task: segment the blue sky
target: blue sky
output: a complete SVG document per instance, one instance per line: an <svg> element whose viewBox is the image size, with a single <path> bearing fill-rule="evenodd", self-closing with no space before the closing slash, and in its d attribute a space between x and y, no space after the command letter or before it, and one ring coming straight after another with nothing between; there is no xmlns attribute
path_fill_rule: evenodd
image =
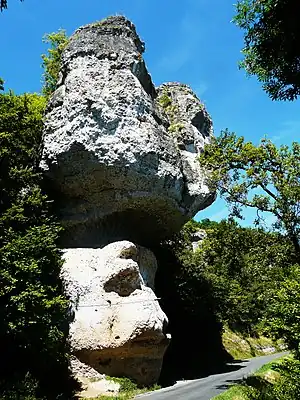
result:
<svg viewBox="0 0 300 400"><path fill-rule="evenodd" d="M47 47L42 42L43 35L64 28L69 35L79 26L101 19L109 15L122 14L133 21L141 38L146 42L145 59L155 85L168 81L178 81L189 84L205 104L214 121L215 134L226 128L256 143L266 134L277 144L289 144L294 140L299 140L300 124L299 102L272 102L262 90L255 78L246 78L244 71L238 69L238 62L241 58L242 32L230 22L234 14L233 0L83 0L25 0L21 3L17 0L8 0L9 8L0 14L0 30L1 44L0 75L6 82L5 87L13 89L17 93L39 91L41 87L41 55ZM227 216L227 211L223 202L219 199L210 207L197 215L196 219L209 217L218 220ZM252 212L246 212L245 224L250 224Z"/></svg>

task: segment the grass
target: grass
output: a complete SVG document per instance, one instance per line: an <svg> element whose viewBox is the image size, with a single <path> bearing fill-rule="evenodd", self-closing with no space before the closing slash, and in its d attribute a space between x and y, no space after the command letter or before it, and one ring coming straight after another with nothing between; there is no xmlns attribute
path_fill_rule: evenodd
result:
<svg viewBox="0 0 300 400"><path fill-rule="evenodd" d="M226 327L222 336L222 341L225 348L228 353L235 359L242 359L254 357L273 353L271 352L264 352L263 349L268 347L272 348L273 347L275 351L280 351L280 342L275 342L268 338L263 336L259 336L258 338L249 337L245 337L239 334L234 332L227 328Z"/></svg>
<svg viewBox="0 0 300 400"><path fill-rule="evenodd" d="M245 387L242 385L237 385L233 386L225 392L218 396L213 399L217 400L248 400L248 398Z"/></svg>
<svg viewBox="0 0 300 400"><path fill-rule="evenodd" d="M142 388L138 388L138 386L134 382L129 379L124 377L120 378L110 377L106 377L106 379L110 380L119 384L120 384L120 390L118 394L114 396L103 395L99 396L95 399L93 400L128 400L132 399L136 396L147 392L156 390L160 389L160 385L155 385L151 387Z"/></svg>
<svg viewBox="0 0 300 400"><path fill-rule="evenodd" d="M252 375L244 379L241 384L231 386L230 388L223 393L215 397L214 400L250 400L247 394L251 388L262 388L275 383L280 378L280 374L277 371L273 370L273 366L282 362L283 360L288 358L290 356L285 356L270 362L264 365Z"/></svg>

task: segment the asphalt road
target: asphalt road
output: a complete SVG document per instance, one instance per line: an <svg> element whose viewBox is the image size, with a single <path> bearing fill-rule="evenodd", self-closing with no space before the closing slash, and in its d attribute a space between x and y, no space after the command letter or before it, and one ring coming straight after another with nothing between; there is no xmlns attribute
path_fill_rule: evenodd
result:
<svg viewBox="0 0 300 400"><path fill-rule="evenodd" d="M226 390L232 384L237 383L245 377L251 374L265 364L288 353L284 352L282 353L278 353L271 355L258 357L241 361L232 362L227 364L228 372L218 374L195 380L179 382L173 386L146 394L137 396L136 399L145 400L192 400L209 400Z"/></svg>

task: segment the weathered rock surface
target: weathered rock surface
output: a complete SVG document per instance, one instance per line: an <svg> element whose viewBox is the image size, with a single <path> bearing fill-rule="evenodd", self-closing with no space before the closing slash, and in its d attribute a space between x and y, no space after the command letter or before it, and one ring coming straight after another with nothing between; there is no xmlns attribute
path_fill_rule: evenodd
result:
<svg viewBox="0 0 300 400"><path fill-rule="evenodd" d="M70 340L73 354L82 363L88 366L85 370L82 365L74 373L81 378L90 378L92 370L112 376L127 376L142 384L150 385L157 381L160 373L163 357L169 341L166 331L168 321L166 316L161 309L153 290L155 273L157 268L156 258L151 251L127 241L111 243L102 249L80 248L66 249L64 255L66 261L63 267L62 275L66 284L66 289L73 305L74 321L70 327Z"/></svg>
<svg viewBox="0 0 300 400"><path fill-rule="evenodd" d="M204 183L204 174L197 161L198 154L212 134L212 125L210 117L199 100L187 86L178 84L167 84L155 89L142 57L144 46L131 23L123 17L111 17L103 21L82 27L75 32L64 52L59 82L47 108L42 168L49 179L49 186L57 193L58 214L65 228L64 247L98 247L115 240L128 239L143 244L151 243L178 231L183 224L200 210L208 206L215 198Z"/></svg>
<svg viewBox="0 0 300 400"><path fill-rule="evenodd" d="M75 379L80 383L81 389L76 395L80 398L95 398L102 395L106 395L110 396L118 394L120 388L119 384L110 380L106 379L106 376L100 373L90 366L81 362L74 356L72 356L70 361L72 373Z"/></svg>

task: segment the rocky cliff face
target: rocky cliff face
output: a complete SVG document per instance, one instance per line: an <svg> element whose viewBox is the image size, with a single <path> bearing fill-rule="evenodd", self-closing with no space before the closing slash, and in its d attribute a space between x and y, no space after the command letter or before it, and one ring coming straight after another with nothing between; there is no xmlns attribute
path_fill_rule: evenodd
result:
<svg viewBox="0 0 300 400"><path fill-rule="evenodd" d="M64 246L78 247L101 246L113 240L128 239L144 244L156 241L178 231L182 225L198 211L212 203L214 196L203 183L204 176L197 162L197 156L212 134L210 117L198 99L187 86L178 84L166 84L155 90L142 58L144 46L137 35L134 26L123 17L112 17L101 22L83 27L76 31L64 53L61 74L57 89L48 105L42 166L60 201L58 212L65 228Z"/></svg>
<svg viewBox="0 0 300 400"><path fill-rule="evenodd" d="M214 200L214 196L204 183L204 172L200 169L197 157L212 135L212 122L203 105L188 86L172 82L155 89L142 57L144 46L131 23L123 17L110 17L103 21L80 28L73 35L63 55L60 76L56 90L49 102L46 113L43 158L41 165L49 186L56 194L56 212L65 229L62 239L66 260L63 270L67 291L72 301L74 320L70 328L70 336L73 353L77 358L78 374L103 373L120 376L128 376L143 384L151 384L157 380L168 341L166 333L167 318L161 309L153 291L156 263L154 255L148 250L140 246L154 243L178 231L184 223Z"/></svg>

